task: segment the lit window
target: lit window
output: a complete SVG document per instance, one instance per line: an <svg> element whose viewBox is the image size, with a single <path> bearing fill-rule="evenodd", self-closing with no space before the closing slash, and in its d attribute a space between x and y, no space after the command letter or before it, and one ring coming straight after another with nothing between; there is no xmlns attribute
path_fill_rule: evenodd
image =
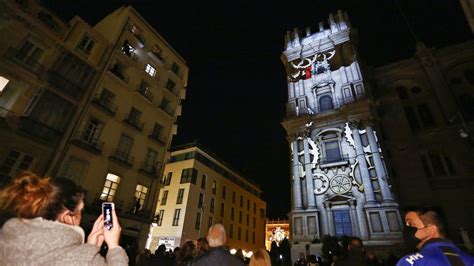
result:
<svg viewBox="0 0 474 266"><path fill-rule="evenodd" d="M150 64L147 64L146 69L145 68L146 73L148 73L151 77L155 77L156 73L156 68Z"/></svg>
<svg viewBox="0 0 474 266"><path fill-rule="evenodd" d="M140 210L143 208L146 195L148 191L148 188L145 186L138 184L137 183L135 195L136 205L136 211Z"/></svg>
<svg viewBox="0 0 474 266"><path fill-rule="evenodd" d="M6 78L2 76L0 76L0 93L2 93L6 87L9 82L10 81Z"/></svg>
<svg viewBox="0 0 474 266"><path fill-rule="evenodd" d="M113 201L118 185L120 181L120 177L116 175L109 173L108 173L106 177L106 179L100 199L106 201Z"/></svg>

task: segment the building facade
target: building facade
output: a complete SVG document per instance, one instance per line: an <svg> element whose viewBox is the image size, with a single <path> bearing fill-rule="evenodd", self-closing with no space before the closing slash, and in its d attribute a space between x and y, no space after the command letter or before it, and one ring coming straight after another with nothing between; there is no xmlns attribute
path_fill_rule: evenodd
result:
<svg viewBox="0 0 474 266"><path fill-rule="evenodd" d="M391 186L391 179L386 168L385 157L378 136L378 125L374 119L373 106L370 96L371 88L361 65L355 42L357 38L345 13L338 11L335 16L331 14L328 21L329 28L325 28L323 21L319 25L319 30L313 34L308 27L303 35L296 28L293 33L287 32L285 39L286 48L281 57L287 70L288 86L287 116L282 123L287 132L291 151L292 185L292 208L289 214L292 241L300 244L296 249L315 239L320 239L326 235L340 236L344 235L361 237L367 245L388 246L400 243L402 223L398 208Z"/></svg>
<svg viewBox="0 0 474 266"><path fill-rule="evenodd" d="M64 145L65 136L71 131L78 119L81 110L85 108L97 75L105 65L103 58L96 56L82 57L83 47L77 46L77 37L85 33L95 35L92 29L77 16L68 25L36 1L1 1L0 6L0 33L3 37L0 47L2 52L0 60L0 184L6 182L20 170L31 170L39 174L46 173L56 152ZM109 48L109 43L98 35L95 48L98 55L106 53Z"/></svg>
<svg viewBox="0 0 474 266"><path fill-rule="evenodd" d="M114 201L122 227L122 241L130 245L144 247L158 191L160 187L159 178L162 174L162 164L169 156L168 149L173 136L177 133L177 118L181 113L181 101L185 96L185 88L187 84L188 68L185 61L173 49L131 6L124 6L108 15L94 26L93 30L111 44L106 66L101 72L95 85L89 103L70 135L64 148L56 154L51 167L52 176L62 176L73 179L89 191L86 198L90 215L85 218L93 221L99 212L102 201ZM96 53L96 36L85 33L77 39L77 46L86 46L90 57Z"/></svg>
<svg viewBox="0 0 474 266"><path fill-rule="evenodd" d="M472 176L474 169L473 142L474 118L474 41L469 41L438 49L428 48L418 42L416 54L412 57L373 69L372 76L375 86L374 95L378 101L377 112L383 131L381 135L387 155L390 161L390 168L401 207L413 205L434 206L441 207L448 220L449 237L460 242L465 242L465 234L474 238L474 198L471 192L474 188L474 180Z"/></svg>
<svg viewBox="0 0 474 266"><path fill-rule="evenodd" d="M161 244L165 244L169 248L177 247L187 240L195 240L202 237L206 237L209 227L216 223L221 223L225 226L227 237L227 246L231 249L242 249L247 252L265 247L265 224L266 204L261 198L262 192L258 186L243 177L201 145L194 143L173 148L170 160L165 166L163 181L163 188L160 190L155 220L150 229L150 237L146 247L153 251Z"/></svg>
<svg viewBox="0 0 474 266"><path fill-rule="evenodd" d="M290 239L289 221L287 220L268 220L267 218L265 225L266 238L265 239L265 246L268 251L270 251L272 246L272 242L276 242L274 243L279 246L284 239Z"/></svg>

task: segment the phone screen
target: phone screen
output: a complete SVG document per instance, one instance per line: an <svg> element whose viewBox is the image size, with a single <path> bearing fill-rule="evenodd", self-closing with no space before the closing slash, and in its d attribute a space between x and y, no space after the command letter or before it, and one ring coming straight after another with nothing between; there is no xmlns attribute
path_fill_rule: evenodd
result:
<svg viewBox="0 0 474 266"><path fill-rule="evenodd" d="M103 210L104 222L104 226L109 230L113 227L112 214L113 203L103 203Z"/></svg>

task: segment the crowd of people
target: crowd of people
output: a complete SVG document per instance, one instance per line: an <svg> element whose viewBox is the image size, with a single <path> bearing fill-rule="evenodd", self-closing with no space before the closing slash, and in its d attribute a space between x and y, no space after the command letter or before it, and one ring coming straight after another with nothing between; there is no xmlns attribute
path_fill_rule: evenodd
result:
<svg viewBox="0 0 474 266"><path fill-rule="evenodd" d="M103 214L98 216L89 235L85 237L84 230L79 226L81 221L85 191L71 180L62 178L42 178L30 172L23 172L0 191L0 265L129 265L129 259L126 252L119 244L121 227L114 209L110 210L114 226L105 229ZM328 266L363 265L373 266L386 265L408 266L417 265L432 265L436 266L447 265L474 265L474 257L463 252L446 238L446 226L441 214L434 209L415 208L406 211L403 238L407 247L415 252L407 255L398 260L394 256L382 263L373 252L365 250L362 239L351 238L347 246L347 255L339 259L334 257L327 261L313 255L306 256L302 253L294 265ZM141 252L136 259L132 258L131 264L142 266L154 265L187 266L221 265L236 266L244 265L257 266L279 265L290 266L291 262L288 258L282 259L262 248L255 250L250 258L244 257L240 249L233 256L226 247L226 233L223 224L215 224L210 227L206 238L186 241L172 251L167 251L165 245L160 245L152 255L148 249ZM104 242L108 248L104 251Z"/></svg>

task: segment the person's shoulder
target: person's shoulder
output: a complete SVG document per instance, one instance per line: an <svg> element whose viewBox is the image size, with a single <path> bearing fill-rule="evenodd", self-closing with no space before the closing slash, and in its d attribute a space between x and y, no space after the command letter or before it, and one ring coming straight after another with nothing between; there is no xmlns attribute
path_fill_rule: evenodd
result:
<svg viewBox="0 0 474 266"><path fill-rule="evenodd" d="M426 257L427 256L420 253L413 253L403 257L398 261L397 266L402 266L421 265L425 265Z"/></svg>

